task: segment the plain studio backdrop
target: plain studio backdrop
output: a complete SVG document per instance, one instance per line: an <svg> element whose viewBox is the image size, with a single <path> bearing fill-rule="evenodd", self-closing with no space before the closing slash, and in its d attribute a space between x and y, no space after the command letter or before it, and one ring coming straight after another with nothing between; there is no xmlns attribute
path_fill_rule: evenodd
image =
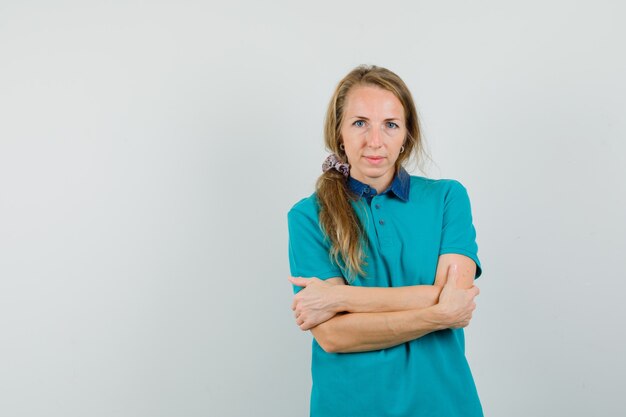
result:
<svg viewBox="0 0 626 417"><path fill-rule="evenodd" d="M432 161L425 166L428 177L458 179L469 189L483 268L477 311L467 333L467 354L487 416L616 416L625 413L626 360L624 356L626 163L625 5L620 1L257 2L155 1L1 1L0 8L0 416L40 416L304 416L308 414L311 335L296 329L290 308L292 292L288 277L286 213L292 204L311 193L326 153L322 143L323 115L335 85L354 66L364 63L385 66L402 77L414 94Z"/></svg>

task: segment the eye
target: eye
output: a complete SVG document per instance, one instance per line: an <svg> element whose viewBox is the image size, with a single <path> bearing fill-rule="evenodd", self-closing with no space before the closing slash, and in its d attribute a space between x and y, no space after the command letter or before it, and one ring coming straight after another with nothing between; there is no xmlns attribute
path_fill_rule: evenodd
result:
<svg viewBox="0 0 626 417"><path fill-rule="evenodd" d="M365 125L365 121L361 120L358 120L354 122L353 125L357 127L364 127Z"/></svg>
<svg viewBox="0 0 626 417"><path fill-rule="evenodd" d="M397 124L393 122L387 122L386 125L387 128L394 129L399 128L398 124Z"/></svg>

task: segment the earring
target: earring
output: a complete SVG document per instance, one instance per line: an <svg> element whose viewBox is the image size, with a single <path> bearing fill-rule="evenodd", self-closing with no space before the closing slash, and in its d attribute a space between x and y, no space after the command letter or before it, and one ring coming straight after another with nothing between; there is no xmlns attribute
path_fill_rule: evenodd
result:
<svg viewBox="0 0 626 417"><path fill-rule="evenodd" d="M339 147L343 152L345 150L344 147L343 143L342 142L339 146Z"/></svg>
<svg viewBox="0 0 626 417"><path fill-rule="evenodd" d="M404 152L405 149L404 144L402 147L401 145L400 154Z"/></svg>

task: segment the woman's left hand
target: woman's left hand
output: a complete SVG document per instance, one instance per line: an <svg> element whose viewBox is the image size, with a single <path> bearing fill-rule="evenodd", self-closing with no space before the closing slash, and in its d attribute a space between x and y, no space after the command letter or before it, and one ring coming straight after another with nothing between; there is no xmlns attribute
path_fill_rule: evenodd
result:
<svg viewBox="0 0 626 417"><path fill-rule="evenodd" d="M335 316L340 310L339 300L337 298L336 285L343 284L343 280L339 278L325 281L317 278L311 278L289 277L289 281L296 286L303 287L294 297L292 308L296 319L296 323L303 331L311 329Z"/></svg>

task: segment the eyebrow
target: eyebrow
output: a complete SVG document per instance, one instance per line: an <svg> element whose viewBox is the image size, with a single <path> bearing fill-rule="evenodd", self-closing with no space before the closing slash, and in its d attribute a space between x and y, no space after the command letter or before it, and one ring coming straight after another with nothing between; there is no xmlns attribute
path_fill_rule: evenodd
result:
<svg viewBox="0 0 626 417"><path fill-rule="evenodd" d="M371 120L367 117L363 116L360 116L356 115L358 116L354 116L347 118L350 119L356 119ZM402 121L402 119L397 117L390 117L392 118L387 118L383 120L385 121Z"/></svg>

